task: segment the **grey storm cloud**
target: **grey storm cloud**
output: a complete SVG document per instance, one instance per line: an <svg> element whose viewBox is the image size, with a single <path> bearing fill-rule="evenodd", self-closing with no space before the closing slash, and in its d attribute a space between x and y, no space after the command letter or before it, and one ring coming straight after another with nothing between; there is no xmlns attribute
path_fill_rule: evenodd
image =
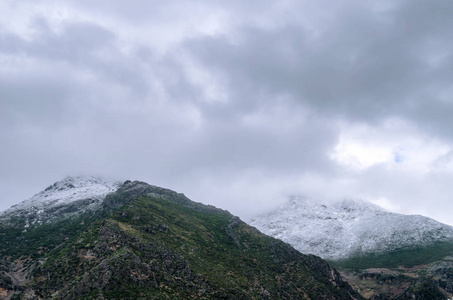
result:
<svg viewBox="0 0 453 300"><path fill-rule="evenodd" d="M220 206L245 217L275 205L289 193L304 193L315 196L388 198L405 208L411 204L409 199L416 194L434 193L437 181L445 189L450 170L436 172L438 181L430 180L425 190L404 194L402 189L421 181L404 171L396 172L401 180L383 165L374 166L364 171L351 170L332 158L350 128L367 128L371 132L382 130L389 119L398 119L414 130L401 129L401 134L410 132L417 141L432 137L452 148L452 107L452 4L446 1L285 1L277 3L273 1L186 1L135 1L121 1L5 2L0 5L0 99L0 164L0 191L5 197L1 209L26 198L66 175L88 174L123 179L139 179L178 190L196 200ZM446 151L440 155L445 166L451 163ZM420 203L420 211L429 211ZM438 203L447 203L444 196Z"/></svg>
<svg viewBox="0 0 453 300"><path fill-rule="evenodd" d="M370 11L370 7L363 6L334 16L332 21L318 32L300 25L289 25L270 30L250 27L241 30L239 42L228 37L205 37L189 42L189 47L202 66L219 75L240 99L258 100L249 96L263 90L265 93L290 95L304 104L313 107L322 113L368 122L392 116L402 116L428 123L438 123L439 119L429 115L430 110L437 116L439 112L450 113L451 107L442 92L450 91L452 64L452 21L450 14L452 4L447 2L421 3L417 1L408 1L403 4L378 13ZM443 117L441 125L450 125L450 119ZM428 117L423 116L428 111Z"/></svg>

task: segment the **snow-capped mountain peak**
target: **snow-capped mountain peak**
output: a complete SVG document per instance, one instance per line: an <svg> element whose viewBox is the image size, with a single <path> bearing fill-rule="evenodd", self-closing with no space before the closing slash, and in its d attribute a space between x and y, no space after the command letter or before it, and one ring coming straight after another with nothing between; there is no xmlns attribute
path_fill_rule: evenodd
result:
<svg viewBox="0 0 453 300"><path fill-rule="evenodd" d="M374 252L383 252L405 247L425 245L438 241L453 240L453 227L438 222L429 218L415 215L404 215L389 212L371 203L365 201L349 199L336 202L321 202L305 198L293 196L283 207L255 218L251 221L251 225L269 235L280 239L290 244L301 252L314 254L326 259L336 260L346 258L352 255Z"/></svg>
<svg viewBox="0 0 453 300"><path fill-rule="evenodd" d="M89 176L79 176L73 177L69 176L56 182L42 191L36 194L32 197L14 206L0 214L0 218L10 218L14 216L26 216L26 227L30 224L38 224L63 216L73 215L88 210L93 210L100 204L107 194L115 191L121 186L121 182L105 180L97 177ZM74 207L68 208L72 205Z"/></svg>
<svg viewBox="0 0 453 300"><path fill-rule="evenodd" d="M76 177L72 177L68 176L62 180L56 182L27 201L23 202L23 204L30 203L45 203L49 202L61 204L68 203L78 200L92 198L103 198L105 195L118 189L121 183L112 181L107 181L100 178L91 176L87 177L80 176Z"/></svg>

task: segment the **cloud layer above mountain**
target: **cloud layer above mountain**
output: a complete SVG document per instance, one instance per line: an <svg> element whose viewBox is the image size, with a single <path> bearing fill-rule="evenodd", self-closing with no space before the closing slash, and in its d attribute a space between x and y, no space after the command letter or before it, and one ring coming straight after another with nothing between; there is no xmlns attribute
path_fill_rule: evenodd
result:
<svg viewBox="0 0 453 300"><path fill-rule="evenodd" d="M445 1L257 1L80 1L7 1L0 3L0 157L1 210L24 199L67 175L89 174L125 179L138 179L184 192L192 199L222 207L246 219L281 203L290 193L325 199L364 198L396 212L424 214L451 224L453 158L453 3Z"/></svg>

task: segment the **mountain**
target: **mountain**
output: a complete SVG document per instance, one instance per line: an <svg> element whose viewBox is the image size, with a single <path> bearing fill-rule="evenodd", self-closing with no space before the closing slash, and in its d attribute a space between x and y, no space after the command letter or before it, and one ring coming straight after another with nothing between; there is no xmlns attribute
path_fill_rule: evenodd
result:
<svg viewBox="0 0 453 300"><path fill-rule="evenodd" d="M383 253L406 247L421 246L427 246L437 242L453 242L453 227L438 222L432 219L417 215L405 215L389 212L373 204L358 200L347 200L331 203L324 203L301 197L292 197L286 205L276 210L254 218L250 224L267 234L287 242L303 253L311 253L330 260L338 260L370 253Z"/></svg>
<svg viewBox="0 0 453 300"><path fill-rule="evenodd" d="M409 299L413 296L419 299L445 299L453 296L453 227L438 222L432 219L417 215L407 215L392 213L368 202L357 200L346 200L335 202L322 202L300 197L292 197L287 204L273 211L254 218L250 223L264 233L287 242L303 253L317 255L327 260L342 271L349 283L367 299Z"/></svg>
<svg viewBox="0 0 453 300"><path fill-rule="evenodd" d="M226 211L191 201L183 194L137 181L127 181L120 185L91 178L66 178L25 202L1 214L0 219L0 299L249 299L363 299L348 284L341 279L340 274L325 261L313 255L304 255L282 241L266 236Z"/></svg>

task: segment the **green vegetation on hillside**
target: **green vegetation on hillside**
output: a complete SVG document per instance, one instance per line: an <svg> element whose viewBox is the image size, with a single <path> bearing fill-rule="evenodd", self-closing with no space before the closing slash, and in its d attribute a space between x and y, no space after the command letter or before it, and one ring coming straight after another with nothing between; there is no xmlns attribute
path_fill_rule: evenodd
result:
<svg viewBox="0 0 453 300"><path fill-rule="evenodd" d="M361 270L371 268L385 268L410 267L427 264L441 260L445 257L453 254L453 243L449 242L437 242L437 243L421 247L405 248L383 253L374 253L352 257L348 259L337 261L330 261L331 264L338 268L343 269Z"/></svg>
<svg viewBox="0 0 453 300"><path fill-rule="evenodd" d="M9 256L13 260L23 256L31 256L36 258L42 253L50 250L60 245L61 243L70 239L84 231L88 226L97 216L90 214L84 214L73 218L61 219L54 222L37 225L32 225L28 228L24 228L24 222L17 222L12 226L7 226L4 224L0 224L0 257Z"/></svg>

